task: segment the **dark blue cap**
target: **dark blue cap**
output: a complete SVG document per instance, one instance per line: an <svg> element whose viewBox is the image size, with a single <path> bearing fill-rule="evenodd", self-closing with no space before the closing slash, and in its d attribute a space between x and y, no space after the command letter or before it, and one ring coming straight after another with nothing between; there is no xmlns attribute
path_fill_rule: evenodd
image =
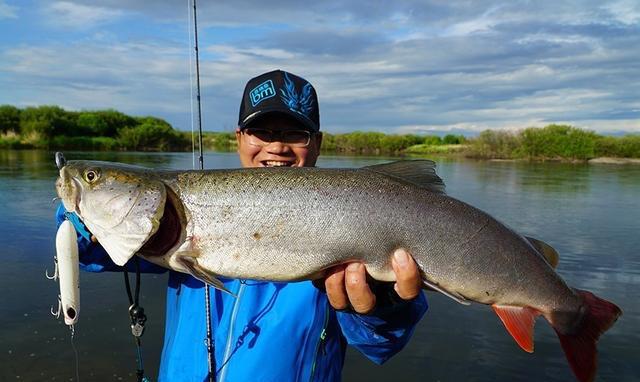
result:
<svg viewBox="0 0 640 382"><path fill-rule="evenodd" d="M244 89L242 101L240 106L238 126L243 129L257 119L267 114L274 113L280 113L294 118L303 124L308 130L316 132L320 129L318 98L314 87L305 79L290 73L280 70L275 70L250 79Z"/></svg>

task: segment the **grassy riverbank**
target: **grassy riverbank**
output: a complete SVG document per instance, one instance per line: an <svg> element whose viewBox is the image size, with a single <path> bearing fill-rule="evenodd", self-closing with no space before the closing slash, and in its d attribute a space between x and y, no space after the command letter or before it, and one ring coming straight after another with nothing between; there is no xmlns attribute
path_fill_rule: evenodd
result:
<svg viewBox="0 0 640 382"><path fill-rule="evenodd" d="M437 136L409 134L403 135L391 135L375 132L354 132L342 134L323 133L322 152L332 154L406 156L453 155L484 159L556 160L571 161L583 161L598 157L621 158L640 158L640 134L617 137L599 135L594 132L565 125L550 125L543 128L529 128L517 131L487 130L472 138L456 135ZM154 117L132 117L114 110L84 111L79 112L67 111L56 106L29 107L22 109L3 104L0 108L0 148L19 149L63 149L109 151L190 151L192 147L191 133L177 130L164 120ZM236 151L236 141L234 132L205 132L203 136L203 146L206 150L223 151Z"/></svg>

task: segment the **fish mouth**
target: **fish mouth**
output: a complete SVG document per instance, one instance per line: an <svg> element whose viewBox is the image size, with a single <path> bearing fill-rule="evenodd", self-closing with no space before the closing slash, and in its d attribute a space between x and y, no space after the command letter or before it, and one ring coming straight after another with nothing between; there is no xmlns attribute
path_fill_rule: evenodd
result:
<svg viewBox="0 0 640 382"><path fill-rule="evenodd" d="M163 256L180 243L186 236L186 219L183 206L179 199L170 187L165 186L167 196L162 216L160 220L158 229L145 243L139 250L138 254L143 256L156 257Z"/></svg>
<svg viewBox="0 0 640 382"><path fill-rule="evenodd" d="M295 161L292 160L290 161L270 160L265 160L260 162L263 167L291 167L295 165Z"/></svg>
<svg viewBox="0 0 640 382"><path fill-rule="evenodd" d="M81 183L73 176L67 172L66 167L64 167L60 170L60 174L56 182L56 190L59 197L61 199L66 210L70 212L74 212L80 216L81 216L80 207L82 188Z"/></svg>

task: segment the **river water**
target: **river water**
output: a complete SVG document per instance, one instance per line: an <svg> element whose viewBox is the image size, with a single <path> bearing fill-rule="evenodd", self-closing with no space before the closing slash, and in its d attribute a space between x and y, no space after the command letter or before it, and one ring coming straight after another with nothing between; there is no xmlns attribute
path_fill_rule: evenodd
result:
<svg viewBox="0 0 640 382"><path fill-rule="evenodd" d="M447 185L448 194L486 211L523 234L542 239L556 248L560 254L559 274L572 286L589 290L619 305L625 313L616 325L600 339L598 381L640 381L640 174L640 166L469 161L460 159L436 159L439 173ZM57 284L45 278L45 269L53 270L55 224L53 199L56 170L51 151L0 151L0 199L4 204L0 219L0 287L3 295L0 307L0 381L75 380L76 371L84 381L135 380L135 347L130 332L127 312L128 302L121 274L81 274L82 306L73 344L67 327L48 313L57 300ZM534 354L528 354L520 350L489 307L482 305L462 306L441 295L428 293L430 308L406 349L382 366L375 365L353 350L348 354L343 375L345 381L574 381L554 331L542 318L537 321ZM149 319L142 343L146 372L154 381L157 373L163 334L166 275L143 275L141 300ZM66 152L67 159L93 159L117 161L159 168L192 168L193 159L191 153L104 153ZM391 158L325 157L318 162L320 167L357 167L387 161ZM207 153L204 160L206 168L225 168L240 167L235 154Z"/></svg>

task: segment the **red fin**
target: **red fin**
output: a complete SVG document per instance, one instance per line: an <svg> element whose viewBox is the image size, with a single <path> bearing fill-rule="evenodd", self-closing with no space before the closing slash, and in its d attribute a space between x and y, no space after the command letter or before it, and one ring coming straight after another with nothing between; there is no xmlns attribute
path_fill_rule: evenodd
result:
<svg viewBox="0 0 640 382"><path fill-rule="evenodd" d="M599 337L603 333L613 325L622 312L616 305L598 297L589 292L575 289L575 292L583 297L587 310L579 327L575 333L570 335L563 334L554 328L560 340L563 349L571 367L574 373L580 382L588 382L593 381L596 373L597 363L597 353L596 344Z"/></svg>
<svg viewBox="0 0 640 382"><path fill-rule="evenodd" d="M533 331L536 317L540 313L530 307L523 307L500 305L492 305L492 307L503 323L507 330L522 349L532 354L534 348L533 339Z"/></svg>

